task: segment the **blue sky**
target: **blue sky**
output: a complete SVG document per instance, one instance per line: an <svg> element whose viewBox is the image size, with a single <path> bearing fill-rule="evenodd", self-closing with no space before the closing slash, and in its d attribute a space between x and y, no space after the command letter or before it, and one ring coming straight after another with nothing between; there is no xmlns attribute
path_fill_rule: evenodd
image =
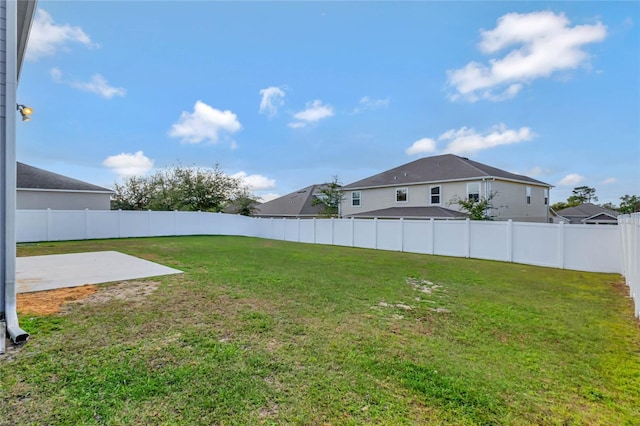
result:
<svg viewBox="0 0 640 426"><path fill-rule="evenodd" d="M150 173L155 169L178 164L210 167L217 163L226 173L244 178L257 195L269 199L337 176L344 185L424 156L452 153L553 184L551 202L564 201L576 185L595 186L600 201L617 203L623 194L640 194L640 2L295 2L39 1L20 82L17 101L34 109L32 120L18 125L18 161L107 187L128 175Z"/></svg>

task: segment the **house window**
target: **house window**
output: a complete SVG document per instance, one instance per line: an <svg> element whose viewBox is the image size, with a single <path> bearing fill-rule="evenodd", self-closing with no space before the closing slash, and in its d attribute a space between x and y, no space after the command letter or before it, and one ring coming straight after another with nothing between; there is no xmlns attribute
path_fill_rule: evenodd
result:
<svg viewBox="0 0 640 426"><path fill-rule="evenodd" d="M434 187L430 187L430 203L433 205L439 205L440 203L441 187L439 186L432 186Z"/></svg>
<svg viewBox="0 0 640 426"><path fill-rule="evenodd" d="M528 186L526 188L526 202L527 204L531 204L531 188L532 187Z"/></svg>
<svg viewBox="0 0 640 426"><path fill-rule="evenodd" d="M396 202L407 202L408 200L408 189L406 188L399 188L395 190L396 198Z"/></svg>
<svg viewBox="0 0 640 426"><path fill-rule="evenodd" d="M472 183L468 183L467 186L467 198L470 202L472 200L479 201L480 199L480 183L478 182L474 182Z"/></svg>
<svg viewBox="0 0 640 426"><path fill-rule="evenodd" d="M361 204L361 192L359 191L355 191L351 193L351 205L355 207L360 206Z"/></svg>
<svg viewBox="0 0 640 426"><path fill-rule="evenodd" d="M544 204L547 205L548 205L549 193L549 192L548 188L545 188L544 191Z"/></svg>

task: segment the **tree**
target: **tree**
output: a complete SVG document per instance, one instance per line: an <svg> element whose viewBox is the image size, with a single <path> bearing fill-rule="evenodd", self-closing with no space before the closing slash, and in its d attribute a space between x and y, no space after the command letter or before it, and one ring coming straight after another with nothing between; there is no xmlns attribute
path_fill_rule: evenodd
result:
<svg viewBox="0 0 640 426"><path fill-rule="evenodd" d="M236 210L236 214L246 216L250 216L254 214L258 209L256 203L256 199L247 196L243 196L235 200L234 202L237 206Z"/></svg>
<svg viewBox="0 0 640 426"><path fill-rule="evenodd" d="M125 179L122 185L117 183L114 186L114 193L111 198L111 208L114 210L120 209L125 210L143 210L147 209L151 198L152 191L149 180L143 177L132 176Z"/></svg>
<svg viewBox="0 0 640 426"><path fill-rule="evenodd" d="M625 195L620 198L621 202L618 211L623 214L628 214L636 212L640 212L640 197L636 195Z"/></svg>
<svg viewBox="0 0 640 426"><path fill-rule="evenodd" d="M573 194L567 200L568 204L579 205L585 203L589 203L592 201L598 201L598 197L595 195L596 189L586 186L581 186L579 187L575 187L572 192Z"/></svg>
<svg viewBox="0 0 640 426"><path fill-rule="evenodd" d="M586 186L581 186L579 187L575 187L572 191L572 195L567 198L566 202L560 202L554 203L551 207L554 211L558 211L566 208L573 207L586 203L593 201L597 201L599 197L595 196L596 189Z"/></svg>
<svg viewBox="0 0 640 426"><path fill-rule="evenodd" d="M332 181L324 184L315 196L312 202L312 205L322 205L323 209L321 214L327 217L339 217L339 206L344 197L344 194L341 188L342 185L339 183L338 176L333 176Z"/></svg>
<svg viewBox="0 0 640 426"><path fill-rule="evenodd" d="M451 202L452 204L456 204L460 206L462 210L466 212L471 220L483 220L488 221L494 219L488 214L492 208L492 201L496 194L494 191L486 197L463 199L456 196Z"/></svg>
<svg viewBox="0 0 640 426"><path fill-rule="evenodd" d="M164 210L205 211L220 212L229 202L248 192L243 185L241 179L226 175L217 164L213 169L177 166L159 170L152 175L147 177L136 176L128 178L121 184L115 184L112 199L112 208L127 210Z"/></svg>

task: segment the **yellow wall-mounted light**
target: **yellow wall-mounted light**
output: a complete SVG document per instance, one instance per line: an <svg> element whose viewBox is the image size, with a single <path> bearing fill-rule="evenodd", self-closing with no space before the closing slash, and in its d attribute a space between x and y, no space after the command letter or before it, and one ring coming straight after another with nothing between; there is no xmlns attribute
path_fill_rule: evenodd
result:
<svg viewBox="0 0 640 426"><path fill-rule="evenodd" d="M33 112L32 108L29 107L21 104L17 104L17 109L20 113L22 117L22 121L27 121L31 120L31 115Z"/></svg>

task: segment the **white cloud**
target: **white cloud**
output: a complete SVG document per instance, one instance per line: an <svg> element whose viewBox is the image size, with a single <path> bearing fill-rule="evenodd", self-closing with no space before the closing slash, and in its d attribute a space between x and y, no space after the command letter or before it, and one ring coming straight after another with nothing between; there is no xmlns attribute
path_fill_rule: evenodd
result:
<svg viewBox="0 0 640 426"><path fill-rule="evenodd" d="M270 118L276 115L279 107L283 106L284 102L285 92L281 89L277 87L272 86L265 89L261 89L259 93L262 97L259 111L261 114L265 114Z"/></svg>
<svg viewBox="0 0 640 426"><path fill-rule="evenodd" d="M493 30L481 31L481 40L478 47L483 54L494 55L507 48L512 48L502 57L491 57L488 65L473 61L462 68L448 71L448 83L456 92L449 97L453 100L464 99L473 102L482 99L497 101L513 98L520 92L524 84L536 79L550 76L555 72L575 69L582 65L587 65L590 57L582 48L586 45L604 40L607 33L606 26L599 22L592 25L577 25L570 28L569 21L564 14L543 11L526 14L510 13L499 18L497 26Z"/></svg>
<svg viewBox="0 0 640 426"><path fill-rule="evenodd" d="M170 137L180 138L184 143L200 143L207 140L213 143L218 142L220 132L233 133L239 131L242 127L235 114L229 110L221 111L210 106L199 100L195 103L193 113L183 111L177 123L173 124L169 132Z"/></svg>
<svg viewBox="0 0 640 426"><path fill-rule="evenodd" d="M580 183L584 180L584 176L578 174L572 173L573 174L569 174L564 177L558 182L558 186L574 186Z"/></svg>
<svg viewBox="0 0 640 426"><path fill-rule="evenodd" d="M247 172L241 171L230 176L232 177L242 179L243 183L247 186L253 191L258 191L275 188L276 186L276 181L259 174L247 175Z"/></svg>
<svg viewBox="0 0 640 426"><path fill-rule="evenodd" d="M540 176L544 175L548 173L546 170L539 166L536 166L534 167L525 173L526 176L531 176L535 177L536 176Z"/></svg>
<svg viewBox="0 0 640 426"><path fill-rule="evenodd" d="M358 113L367 110L373 110L381 108L385 108L389 106L390 102L390 98L382 99L372 99L368 96L363 96L359 102L359 106L354 109L354 113Z"/></svg>
<svg viewBox="0 0 640 426"><path fill-rule="evenodd" d="M74 88L96 94L104 98L109 99L113 98L115 96L123 97L126 93L126 88L110 86L105 78L100 74L96 74L92 76L90 81L86 82L67 80L64 79L61 71L59 68L54 68L49 71L54 82L67 85Z"/></svg>
<svg viewBox="0 0 640 426"><path fill-rule="evenodd" d="M102 164L110 168L121 177L140 175L142 175L146 173L153 168L154 161L144 155L143 151L138 151L134 154L128 153L123 153L116 155L107 157Z"/></svg>
<svg viewBox="0 0 640 426"><path fill-rule="evenodd" d="M433 152L437 151L437 142L443 142L447 144L446 148L441 152L459 155L464 154L474 154L479 151L496 147L502 145L507 145L532 140L536 135L527 127L522 127L519 129L507 129L505 125L503 123L494 126L482 134L471 128L463 127L459 129L451 129L443 133L438 137L437 141L430 138L423 138L413 143L405 152L408 155Z"/></svg>
<svg viewBox="0 0 640 426"><path fill-rule="evenodd" d="M601 182L601 184L606 185L612 184L618 182L618 179L614 177L609 177L605 179Z"/></svg>
<svg viewBox="0 0 640 426"><path fill-rule="evenodd" d="M42 9L38 9L31 28L26 54L26 60L35 61L44 56L52 56L59 50L68 50L67 45L71 43L79 43L84 45L89 48L94 48L99 46L92 42L90 37L80 27L67 25L57 25L49 13Z"/></svg>
<svg viewBox="0 0 640 426"><path fill-rule="evenodd" d="M502 145L512 144L533 139L536 135L527 127L522 127L516 130L512 129L507 129L503 123L495 126L483 133L478 133L475 129L464 127L457 130L452 129L439 136L439 141L448 141L448 145L444 150L445 153L459 154L473 154L481 150L492 148Z"/></svg>
<svg viewBox="0 0 640 426"><path fill-rule="evenodd" d="M281 195L276 193L266 193L268 194L263 194L258 197L258 200L264 203L275 199L281 197Z"/></svg>
<svg viewBox="0 0 640 426"><path fill-rule="evenodd" d="M315 100L312 102L307 104L305 109L294 114L294 117L297 121L289 123L289 127L294 128L299 128L326 118L333 116L334 114L333 108L329 105L323 105L320 100Z"/></svg>
<svg viewBox="0 0 640 426"><path fill-rule="evenodd" d="M436 141L432 139L428 138L423 138L413 143L411 147L407 148L405 152L408 155L413 155L423 153L430 153L436 151Z"/></svg>

